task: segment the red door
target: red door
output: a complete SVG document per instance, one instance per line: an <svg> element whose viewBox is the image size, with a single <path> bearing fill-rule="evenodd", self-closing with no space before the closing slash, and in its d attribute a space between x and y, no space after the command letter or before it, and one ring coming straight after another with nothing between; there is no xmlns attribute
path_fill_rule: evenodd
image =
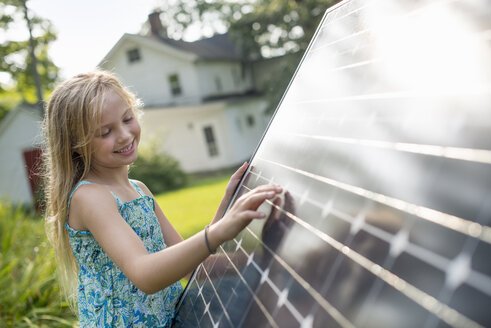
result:
<svg viewBox="0 0 491 328"><path fill-rule="evenodd" d="M39 204L40 199L38 199L38 195L40 184L40 170L42 158L41 157L41 148L33 148L35 149L28 150L23 152L26 170L27 170L27 174L30 184L31 191L33 198L36 203L36 208Z"/></svg>

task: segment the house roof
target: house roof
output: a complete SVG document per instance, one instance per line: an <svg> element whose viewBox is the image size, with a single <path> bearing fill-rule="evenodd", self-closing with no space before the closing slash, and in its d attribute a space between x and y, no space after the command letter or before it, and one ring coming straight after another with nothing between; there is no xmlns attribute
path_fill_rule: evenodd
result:
<svg viewBox="0 0 491 328"><path fill-rule="evenodd" d="M162 42L171 46L187 52L190 52L198 56L200 59L211 60L217 59L238 60L243 59L235 44L230 39L229 34L217 34L212 37L191 42L176 40L154 34L146 37L157 39Z"/></svg>
<svg viewBox="0 0 491 328"><path fill-rule="evenodd" d="M12 122L16 119L18 115L25 114L31 117L36 120L42 120L42 119L38 106L31 104L23 103L10 110L9 112L2 120L0 123L0 138L10 127Z"/></svg>
<svg viewBox="0 0 491 328"><path fill-rule="evenodd" d="M105 56L97 66L104 66L104 64L120 47L127 40L132 40L136 42L140 42L159 49L165 49L190 60L241 60L242 58L236 46L230 40L228 34L220 34L212 37L191 42L176 40L154 34L150 35L132 34L125 33L120 39Z"/></svg>

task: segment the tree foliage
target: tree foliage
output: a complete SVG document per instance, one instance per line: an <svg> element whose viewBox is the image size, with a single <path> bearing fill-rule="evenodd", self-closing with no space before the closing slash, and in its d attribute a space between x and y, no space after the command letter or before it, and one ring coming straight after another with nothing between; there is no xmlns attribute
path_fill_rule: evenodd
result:
<svg viewBox="0 0 491 328"><path fill-rule="evenodd" d="M165 1L161 8L161 18L164 17L164 24L167 23L167 32L170 37L181 38L193 24L199 24L202 31L219 33L228 32L232 40L249 61L259 60L263 58L287 55L282 63L271 76L271 80L266 86L266 94L270 98L271 110L275 107L288 84L325 11L340 0L195 0L173 1Z"/></svg>
<svg viewBox="0 0 491 328"><path fill-rule="evenodd" d="M167 27L169 37L181 38L187 29L194 24L201 24L203 32L210 29L220 33L227 30L241 50L251 58L275 56L291 53L296 53L306 49L325 11L339 0L216 0L185 0L164 1L160 9L164 23Z"/></svg>
<svg viewBox="0 0 491 328"><path fill-rule="evenodd" d="M199 0L203 4L199 5L201 11L214 10L222 13L222 19L227 22L229 32L243 52L253 58L263 56L267 57L302 52L306 49L326 9L338 0L265 0L232 2L225 0L210 2Z"/></svg>
<svg viewBox="0 0 491 328"><path fill-rule="evenodd" d="M23 102L34 103L38 101L36 94L36 85L33 70L33 58L29 55L30 48L27 23L25 11L27 7L27 0L0 0L0 30L8 31L11 33L5 35L12 37L12 30L19 30L22 26L26 32L22 35L28 35L19 40L8 39L0 41L0 73L2 73L2 80L8 80L8 82L0 83L0 118L18 102ZM53 27L49 21L27 12L31 25L35 51L34 52L37 64L36 68L39 76L42 94L45 94L52 90L58 78L58 68L51 60L48 55L48 49L50 44L57 39Z"/></svg>

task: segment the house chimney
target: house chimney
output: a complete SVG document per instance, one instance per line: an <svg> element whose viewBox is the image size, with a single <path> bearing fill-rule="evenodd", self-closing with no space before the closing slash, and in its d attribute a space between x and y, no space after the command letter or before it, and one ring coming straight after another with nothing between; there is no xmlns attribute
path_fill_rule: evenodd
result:
<svg viewBox="0 0 491 328"><path fill-rule="evenodd" d="M155 35L161 36L165 36L165 33L164 28L160 19L160 12L158 12L154 11L148 15L148 20L150 25L151 33Z"/></svg>

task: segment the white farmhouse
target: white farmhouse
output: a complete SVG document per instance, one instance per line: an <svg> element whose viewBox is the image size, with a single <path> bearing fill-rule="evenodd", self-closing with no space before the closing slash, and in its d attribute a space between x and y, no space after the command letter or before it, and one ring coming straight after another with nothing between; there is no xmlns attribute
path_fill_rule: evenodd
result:
<svg viewBox="0 0 491 328"><path fill-rule="evenodd" d="M152 32L148 35L124 34L100 63L100 67L114 72L144 103L144 114L142 127L143 141L151 139L153 143L157 143L161 149L176 158L186 172L214 170L239 164L250 157L262 135L269 119L265 113L268 102L257 94L257 78L253 73L253 64L246 62L226 35L216 35L210 38L191 42L178 41L166 37L158 13L153 13L148 16Z"/></svg>

